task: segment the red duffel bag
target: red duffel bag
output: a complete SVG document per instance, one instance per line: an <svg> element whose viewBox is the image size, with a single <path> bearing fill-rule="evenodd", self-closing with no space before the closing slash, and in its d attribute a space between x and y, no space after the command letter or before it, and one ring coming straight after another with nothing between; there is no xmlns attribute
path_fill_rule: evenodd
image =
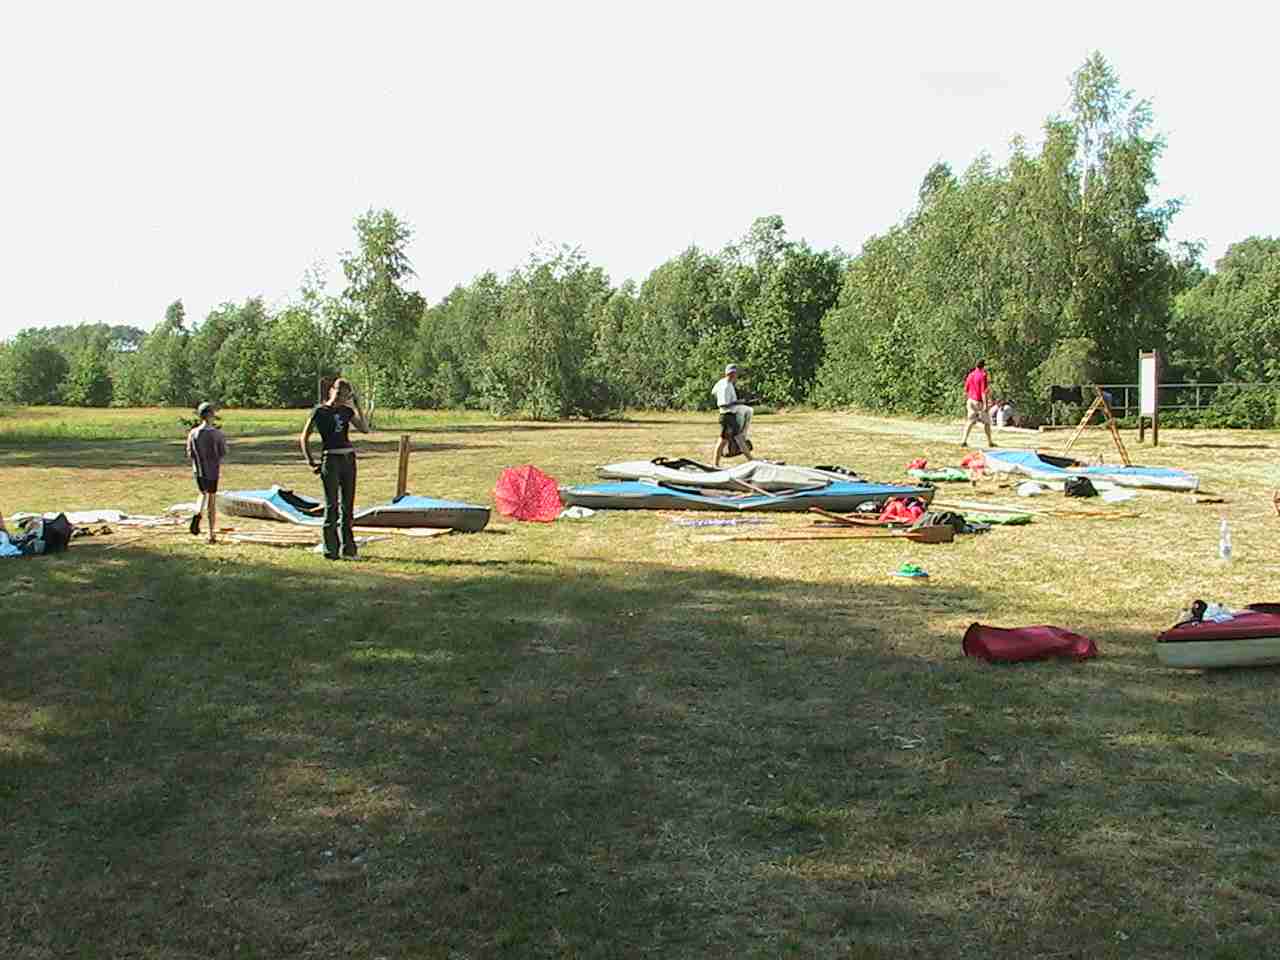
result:
<svg viewBox="0 0 1280 960"><path fill-rule="evenodd" d="M1055 626L1041 625L1016 628L1001 628L974 623L966 630L961 646L965 655L993 662L1014 662L1055 657L1068 657L1082 660L1097 656L1097 646L1091 639Z"/></svg>

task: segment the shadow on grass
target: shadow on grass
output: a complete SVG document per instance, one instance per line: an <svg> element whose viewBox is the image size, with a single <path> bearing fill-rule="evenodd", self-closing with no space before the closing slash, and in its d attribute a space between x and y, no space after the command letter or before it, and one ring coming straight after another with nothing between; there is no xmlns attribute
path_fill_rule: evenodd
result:
<svg viewBox="0 0 1280 960"><path fill-rule="evenodd" d="M688 423L688 420L672 419L629 419L596 421L573 420L536 422L524 421L514 422L496 421L492 423L470 424L448 424L432 427L421 432L466 433L486 434L491 433L513 433L582 430L606 431L612 428L629 429L657 425Z"/></svg>
<svg viewBox="0 0 1280 960"><path fill-rule="evenodd" d="M477 560L450 558L391 558L365 555L361 557L360 563L394 567L405 566L427 568L459 568L472 567L484 569L518 568L525 567L556 567L552 561L533 559L499 559Z"/></svg>
<svg viewBox="0 0 1280 960"><path fill-rule="evenodd" d="M188 466L182 439L174 440L122 440L110 442L54 441L38 444L0 446L0 467L123 469L155 467L167 468ZM274 441L229 438L229 456L225 462L228 468L236 466L296 466L301 460L300 448L295 433L290 439ZM353 441L359 455L396 457L399 445L398 439L372 439L356 437ZM412 452L426 454L446 451L492 449L492 445L439 443L414 439Z"/></svg>
<svg viewBox="0 0 1280 960"><path fill-rule="evenodd" d="M1218 443L1183 441L1172 441L1170 445L1184 447L1206 449L1240 449L1244 450L1273 449L1274 445L1265 443Z"/></svg>
<svg viewBox="0 0 1280 960"><path fill-rule="evenodd" d="M218 556L162 557L139 552L107 562L73 555L24 565L36 585L6 601L9 622L25 626L5 644L0 699L6 721L0 799L5 955L221 954L232 940L248 955L778 956L783 955L1044 956L1068 944L1091 956L1112 955L1121 928L1128 954L1187 955L1206 945L1260 946L1267 926L1239 922L1237 903L1199 902L1208 919L1188 931L1187 900L1250 868L1274 868L1276 827L1257 818L1274 793L1253 782L1254 767L1234 761L1236 785L1189 765L1181 722L1136 704L1108 673L1196 709L1203 729L1261 736L1275 722L1248 718L1254 683L1225 698L1132 659L992 667L959 657L959 631L934 622L940 608L977 618L996 601L981 587L858 582L813 593L802 581L646 563L516 561L416 560L439 575L392 579L373 567L302 558L291 567ZM1104 643L1128 651L1143 638L1116 634ZM1151 782L1159 805L1178 820L1152 820ZM1280 897L1274 871L1257 904ZM1205 763L1214 748L1192 741Z"/></svg>
<svg viewBox="0 0 1280 960"><path fill-rule="evenodd" d="M0 451L34 449L50 446L98 445L125 442L164 444L181 444L191 419L174 415L172 422L156 422L155 418L134 422L127 419L67 422L54 411L23 411L23 421L52 421L47 429L27 422L0 432ZM410 434L418 444L432 434L540 434L552 431L607 431L611 429L637 429L649 426L690 422L677 419L566 420L541 422L496 420L483 423L420 422L412 418L398 425L393 419L379 422L373 432L377 434ZM306 422L306 413L300 410L295 423L224 420L219 424L232 443L298 436Z"/></svg>

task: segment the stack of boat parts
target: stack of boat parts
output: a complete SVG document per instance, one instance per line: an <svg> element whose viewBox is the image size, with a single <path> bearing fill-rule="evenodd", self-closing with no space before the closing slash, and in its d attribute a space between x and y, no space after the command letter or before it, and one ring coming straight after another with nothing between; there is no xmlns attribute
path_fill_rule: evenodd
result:
<svg viewBox="0 0 1280 960"><path fill-rule="evenodd" d="M363 527L434 528L474 532L484 529L490 518L490 508L473 504L404 494L388 503L357 510L353 516L353 525ZM271 520L307 525L323 524L323 503L274 484L269 490L234 491L218 492L217 510L224 515Z"/></svg>
<svg viewBox="0 0 1280 960"><path fill-rule="evenodd" d="M928 503L935 492L931 486L867 483L854 472L838 467L806 467L755 460L722 470L687 459L672 460L660 457L653 460L615 463L596 468L599 475L610 482L561 487L561 499L566 506L584 506L593 509L677 509L739 511L806 511L815 506L834 512L880 509L887 500L899 497L917 497Z"/></svg>

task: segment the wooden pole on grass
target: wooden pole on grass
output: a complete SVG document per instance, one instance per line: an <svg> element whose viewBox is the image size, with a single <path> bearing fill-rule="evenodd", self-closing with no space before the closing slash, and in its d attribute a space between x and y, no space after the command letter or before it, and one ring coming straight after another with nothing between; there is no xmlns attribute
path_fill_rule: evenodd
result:
<svg viewBox="0 0 1280 960"><path fill-rule="evenodd" d="M836 532L819 534L782 532L764 535L712 535L700 537L700 542L808 542L828 540L903 540L925 543L948 543L954 541L955 529L948 525L939 525L905 530L898 532L856 532L851 529L846 532Z"/></svg>
<svg viewBox="0 0 1280 960"><path fill-rule="evenodd" d="M410 449L410 439L408 434L402 434L399 439L397 484L395 496L395 500L402 498L407 492L407 480Z"/></svg>

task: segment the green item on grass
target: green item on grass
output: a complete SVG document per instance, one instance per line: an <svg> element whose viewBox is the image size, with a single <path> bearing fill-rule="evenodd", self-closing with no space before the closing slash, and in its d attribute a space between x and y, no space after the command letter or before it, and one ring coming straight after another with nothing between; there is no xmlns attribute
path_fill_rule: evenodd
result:
<svg viewBox="0 0 1280 960"><path fill-rule="evenodd" d="M934 482L955 482L971 480L968 471L953 467L942 467L944 468L926 469L914 468L907 470L908 474L914 478Z"/></svg>
<svg viewBox="0 0 1280 960"><path fill-rule="evenodd" d="M967 521L995 525L1025 525L1031 523L1032 515L1023 513L1007 514L1003 513L999 514L966 513L965 517Z"/></svg>
<svg viewBox="0 0 1280 960"><path fill-rule="evenodd" d="M923 568L916 564L908 562L903 562L900 567L891 575L906 578L927 578L929 575Z"/></svg>

